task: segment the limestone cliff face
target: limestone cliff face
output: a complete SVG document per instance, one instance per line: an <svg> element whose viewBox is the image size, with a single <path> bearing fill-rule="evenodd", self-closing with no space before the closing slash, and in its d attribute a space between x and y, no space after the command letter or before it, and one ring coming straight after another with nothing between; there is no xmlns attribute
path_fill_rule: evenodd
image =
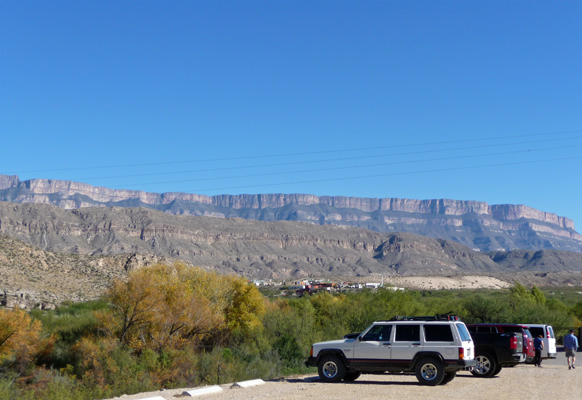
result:
<svg viewBox="0 0 582 400"><path fill-rule="evenodd" d="M13 176L4 175L0 175L0 189L8 189L13 187L17 187L20 182L18 176L12 175Z"/></svg>
<svg viewBox="0 0 582 400"><path fill-rule="evenodd" d="M522 205L490 205L484 202L445 199L425 200L387 198L366 198L335 196L318 196L306 194L273 194L209 196L183 193L152 193L140 191L109 189L71 181L37 179L22 181L16 176L0 175L0 200L16 203L52 204L65 209L77 209L91 207L146 207L177 215L209 216L219 218L239 217L267 221L286 220L362 227L381 232L405 231L437 238L450 239L475 249L486 251L509 250L518 248L533 249L558 249L582 252L582 236L575 231L574 222L570 219Z"/></svg>

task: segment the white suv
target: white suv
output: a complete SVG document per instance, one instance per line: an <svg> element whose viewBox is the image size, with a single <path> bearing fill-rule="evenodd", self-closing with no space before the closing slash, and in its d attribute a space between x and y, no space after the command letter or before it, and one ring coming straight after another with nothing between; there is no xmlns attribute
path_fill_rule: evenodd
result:
<svg viewBox="0 0 582 400"><path fill-rule="evenodd" d="M474 344L466 326L455 317L447 317L443 319L428 317L414 317L403 320L383 321L376 321L362 333L347 335L341 340L316 343L312 346L311 354L306 363L310 366L316 366L322 381L327 382L352 381L358 378L362 372L378 373L389 372L397 372L415 374L419 382L426 385L435 385L449 383L455 376L457 371L476 366L474 358Z"/></svg>

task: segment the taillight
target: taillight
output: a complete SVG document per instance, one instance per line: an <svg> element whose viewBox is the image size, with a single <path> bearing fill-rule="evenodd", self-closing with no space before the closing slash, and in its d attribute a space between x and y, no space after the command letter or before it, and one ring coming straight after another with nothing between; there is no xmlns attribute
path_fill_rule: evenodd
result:
<svg viewBox="0 0 582 400"><path fill-rule="evenodd" d="M546 328L547 336L548 340L550 337L550 335L549 328Z"/></svg>
<svg viewBox="0 0 582 400"><path fill-rule="evenodd" d="M459 360L463 360L464 358L464 349L465 348L461 347L459 349Z"/></svg>
<svg viewBox="0 0 582 400"><path fill-rule="evenodd" d="M310 356L313 357L313 347L312 345L310 352Z"/></svg>
<svg viewBox="0 0 582 400"><path fill-rule="evenodd" d="M517 349L517 344L518 342L517 337L512 337L510 341L510 349Z"/></svg>

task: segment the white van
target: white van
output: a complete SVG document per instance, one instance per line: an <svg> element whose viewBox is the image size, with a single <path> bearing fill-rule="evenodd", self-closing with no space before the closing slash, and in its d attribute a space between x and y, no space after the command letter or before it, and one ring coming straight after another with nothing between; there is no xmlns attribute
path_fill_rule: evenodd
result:
<svg viewBox="0 0 582 400"><path fill-rule="evenodd" d="M534 339L541 335L543 339L544 344L544 348L542 352L542 359L556 358L556 341L554 333L552 326L548 325L540 324L524 324L528 326L531 333Z"/></svg>

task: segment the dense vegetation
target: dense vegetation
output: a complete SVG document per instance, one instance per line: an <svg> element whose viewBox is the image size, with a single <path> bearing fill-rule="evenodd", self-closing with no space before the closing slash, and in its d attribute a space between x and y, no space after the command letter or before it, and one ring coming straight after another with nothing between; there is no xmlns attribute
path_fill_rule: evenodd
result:
<svg viewBox="0 0 582 400"><path fill-rule="evenodd" d="M159 389L224 383L255 378L271 379L289 374L309 371L303 365L312 343L341 337L346 333L359 332L375 320L389 319L398 315L430 315L453 312L466 322L546 323L553 325L561 337L569 327L582 325L582 302L563 294L561 300L552 292L543 292L534 286L528 290L517 282L510 290L486 290L394 291L389 288L353 293L330 294L326 292L300 298L279 299L263 297L256 287L240 277L223 276L178 265L170 267L157 266L132 272L127 281L115 281L101 301L65 305L52 311L0 310L0 399L96 399Z"/></svg>

